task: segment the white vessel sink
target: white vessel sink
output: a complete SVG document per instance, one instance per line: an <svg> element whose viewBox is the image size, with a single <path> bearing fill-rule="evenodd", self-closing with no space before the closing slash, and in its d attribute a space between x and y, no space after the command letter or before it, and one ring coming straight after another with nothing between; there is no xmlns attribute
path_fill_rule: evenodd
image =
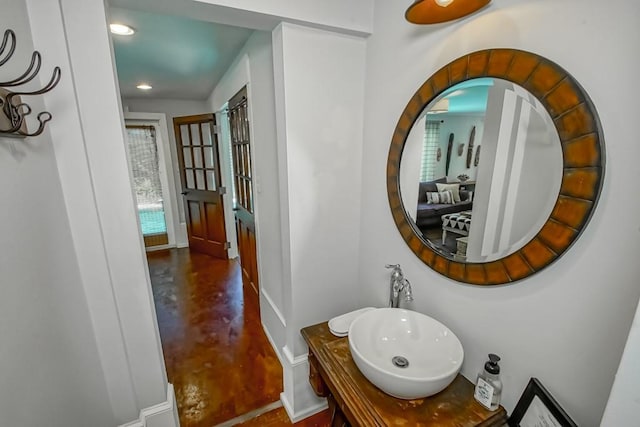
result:
<svg viewBox="0 0 640 427"><path fill-rule="evenodd" d="M349 328L348 339L352 356L357 366L366 378L387 394L402 399L417 399L436 394L445 388L453 381L460 370L464 356L463 348L459 340L451 330L433 318L417 312L395 308L381 308L366 312L354 320Z"/></svg>

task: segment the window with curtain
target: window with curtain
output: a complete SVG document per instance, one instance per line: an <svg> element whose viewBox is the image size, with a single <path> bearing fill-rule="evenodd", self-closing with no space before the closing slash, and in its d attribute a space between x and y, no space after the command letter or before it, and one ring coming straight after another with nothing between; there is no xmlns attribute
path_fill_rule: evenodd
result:
<svg viewBox="0 0 640 427"><path fill-rule="evenodd" d="M164 210L164 204L161 184L160 180L159 159L156 140L156 129L152 126L127 126L129 160L132 173L132 182L137 204L138 214L140 219L141 229L143 236L160 235L165 235L167 231Z"/></svg>
<svg viewBox="0 0 640 427"><path fill-rule="evenodd" d="M436 159L440 136L440 121L426 120L422 154L421 170L421 174L420 178L421 182L431 181L435 179Z"/></svg>

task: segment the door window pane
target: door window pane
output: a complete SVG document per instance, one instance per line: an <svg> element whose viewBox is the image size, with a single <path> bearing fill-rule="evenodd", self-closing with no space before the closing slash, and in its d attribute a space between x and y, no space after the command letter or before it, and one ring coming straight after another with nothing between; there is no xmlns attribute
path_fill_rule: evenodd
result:
<svg viewBox="0 0 640 427"><path fill-rule="evenodd" d="M206 170L207 189L211 191L215 191L216 189L214 170Z"/></svg>
<svg viewBox="0 0 640 427"><path fill-rule="evenodd" d="M211 130L211 125L208 123L204 124L201 124L202 135L203 141L203 145L205 145L212 146L212 142L211 133L210 128Z"/></svg>
<svg viewBox="0 0 640 427"><path fill-rule="evenodd" d="M212 168L214 167L213 158L213 148L211 147L205 147L204 150L204 163L206 168Z"/></svg>
<svg viewBox="0 0 640 427"><path fill-rule="evenodd" d="M190 126L191 130L191 144L194 145L201 145L199 127L197 124L193 124Z"/></svg>
<svg viewBox="0 0 640 427"><path fill-rule="evenodd" d="M196 168L202 168L203 166L202 152L202 148L198 147L194 147L193 151L194 155L194 163Z"/></svg>
<svg viewBox="0 0 640 427"><path fill-rule="evenodd" d="M183 148L183 151L184 165L189 168L193 167L191 149L189 148Z"/></svg>
<svg viewBox="0 0 640 427"><path fill-rule="evenodd" d="M196 170L196 188L199 190L206 190L205 183L204 175L204 171L202 170Z"/></svg>
<svg viewBox="0 0 640 427"><path fill-rule="evenodd" d="M187 188L191 189L195 189L194 180L194 174L192 169L186 169L185 172L186 176L186 180Z"/></svg>
<svg viewBox="0 0 640 427"><path fill-rule="evenodd" d="M189 130L187 126L183 125L181 127L180 125L181 142L183 146L190 145L190 143Z"/></svg>

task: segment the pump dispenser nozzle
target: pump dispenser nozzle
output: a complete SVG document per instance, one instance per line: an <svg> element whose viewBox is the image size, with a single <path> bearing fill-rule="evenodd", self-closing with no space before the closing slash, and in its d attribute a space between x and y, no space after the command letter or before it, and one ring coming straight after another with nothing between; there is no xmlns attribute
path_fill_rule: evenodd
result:
<svg viewBox="0 0 640 427"><path fill-rule="evenodd" d="M488 355L489 359L490 360L486 362L484 367L486 371L492 374L496 374L496 375L500 373L500 367L497 363L501 360L500 357L495 354L490 354Z"/></svg>

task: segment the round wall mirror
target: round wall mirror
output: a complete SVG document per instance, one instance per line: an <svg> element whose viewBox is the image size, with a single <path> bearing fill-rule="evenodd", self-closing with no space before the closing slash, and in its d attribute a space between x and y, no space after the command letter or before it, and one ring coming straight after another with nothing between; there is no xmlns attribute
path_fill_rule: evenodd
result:
<svg viewBox="0 0 640 427"><path fill-rule="evenodd" d="M507 283L522 279L542 269L560 257L578 237L592 214L601 188L604 169L604 151L602 134L595 110L586 93L568 73L552 62L532 53L507 49L491 49L472 53L456 60L439 70L423 84L409 102L401 116L393 136L387 166L388 195L394 219L403 238L416 255L429 266L442 274L461 282L486 285Z"/></svg>

